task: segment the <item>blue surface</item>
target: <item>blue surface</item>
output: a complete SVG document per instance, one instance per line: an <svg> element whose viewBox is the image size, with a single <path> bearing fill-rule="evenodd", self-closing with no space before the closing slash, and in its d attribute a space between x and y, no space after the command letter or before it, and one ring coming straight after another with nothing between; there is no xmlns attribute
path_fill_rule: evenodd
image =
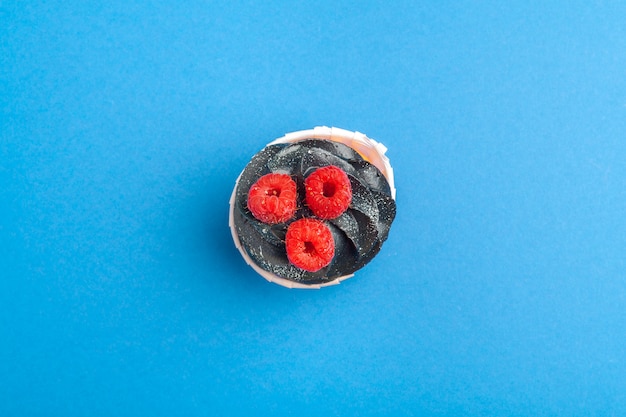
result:
<svg viewBox="0 0 626 417"><path fill-rule="evenodd" d="M0 11L0 415L74 416L95 415L277 415L596 416L626 415L626 5L622 2L392 2L319 2L309 5L240 1L202 2L4 2ZM233 246L227 226L228 199L236 177L253 154L282 134L319 125L358 130L386 144L397 176L398 216L381 254L351 281L319 291L291 291L265 282L246 266Z"/></svg>

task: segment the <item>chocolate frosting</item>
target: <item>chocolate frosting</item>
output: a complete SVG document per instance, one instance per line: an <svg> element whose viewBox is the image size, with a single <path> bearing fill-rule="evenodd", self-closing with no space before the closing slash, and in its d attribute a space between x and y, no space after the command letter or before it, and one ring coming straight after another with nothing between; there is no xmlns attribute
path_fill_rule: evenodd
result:
<svg viewBox="0 0 626 417"><path fill-rule="evenodd" d="M236 229L242 246L254 262L260 267L285 279L305 284L318 284L328 282L342 276L351 274L365 265L378 253L387 236L396 212L396 206L391 194L389 185L383 174L373 165L366 161L354 150L343 144L326 140L309 139L292 144L279 144L268 146L253 157L242 173L238 182L233 216ZM303 217L315 218L312 212L304 203L304 179L317 168L333 164L345 171L350 179L353 196L349 208L337 218L324 221L331 231L335 244L335 256L329 265L316 272L310 272L297 268L288 261L284 241L287 228L290 223ZM298 206L295 216L285 223L270 225L256 220L247 207L247 196L250 188L261 176L271 172L289 174L297 184L298 196Z"/></svg>

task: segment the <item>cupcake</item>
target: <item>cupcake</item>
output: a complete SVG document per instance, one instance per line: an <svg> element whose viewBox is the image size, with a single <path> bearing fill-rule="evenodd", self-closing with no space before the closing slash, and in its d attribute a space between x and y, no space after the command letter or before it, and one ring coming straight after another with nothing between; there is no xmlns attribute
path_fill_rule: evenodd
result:
<svg viewBox="0 0 626 417"><path fill-rule="evenodd" d="M370 262L379 251L387 237L396 212L393 172L384 146L360 133L335 128L317 127L311 130L293 132L270 143L252 158L237 180L230 201L229 224L234 242L245 261L257 272L267 280L289 288L318 288L339 283Z"/></svg>

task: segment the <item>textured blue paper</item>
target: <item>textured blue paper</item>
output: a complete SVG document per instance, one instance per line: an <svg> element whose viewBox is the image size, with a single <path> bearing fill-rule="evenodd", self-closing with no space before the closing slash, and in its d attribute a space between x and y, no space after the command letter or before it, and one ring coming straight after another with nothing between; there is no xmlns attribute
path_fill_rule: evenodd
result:
<svg viewBox="0 0 626 417"><path fill-rule="evenodd" d="M235 1L147 2L3 2L0 12L0 415L74 416L271 415L601 416L626 414L626 8L623 2L335 2ZM228 199L237 176L254 153L283 133L321 125L358 130L387 145L398 183L398 217L380 255L351 281L319 291L291 291L265 282L245 265L232 243L227 225Z"/></svg>

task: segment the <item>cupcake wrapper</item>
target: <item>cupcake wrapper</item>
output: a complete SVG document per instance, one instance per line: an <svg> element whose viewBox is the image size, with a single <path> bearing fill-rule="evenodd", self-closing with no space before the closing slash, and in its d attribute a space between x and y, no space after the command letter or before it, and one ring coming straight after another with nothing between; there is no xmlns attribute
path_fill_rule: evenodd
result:
<svg viewBox="0 0 626 417"><path fill-rule="evenodd" d="M314 129L292 132L271 142L267 146L278 144L293 143L308 139L320 139L338 142L350 147L360 154L363 158L378 168L385 177L390 186L391 196L395 201L396 191L394 184L393 170L388 159L385 155L387 149L384 145L369 138L362 133L331 127L315 127ZM354 274L347 275L339 277L334 280L321 284L304 284L291 281L271 273L261 268L251 259L242 246L234 222L234 209L236 192L240 177L238 177L230 200L229 225L235 245L248 265L252 267L256 272L269 281L288 288L315 289L338 284L342 281L351 278Z"/></svg>

